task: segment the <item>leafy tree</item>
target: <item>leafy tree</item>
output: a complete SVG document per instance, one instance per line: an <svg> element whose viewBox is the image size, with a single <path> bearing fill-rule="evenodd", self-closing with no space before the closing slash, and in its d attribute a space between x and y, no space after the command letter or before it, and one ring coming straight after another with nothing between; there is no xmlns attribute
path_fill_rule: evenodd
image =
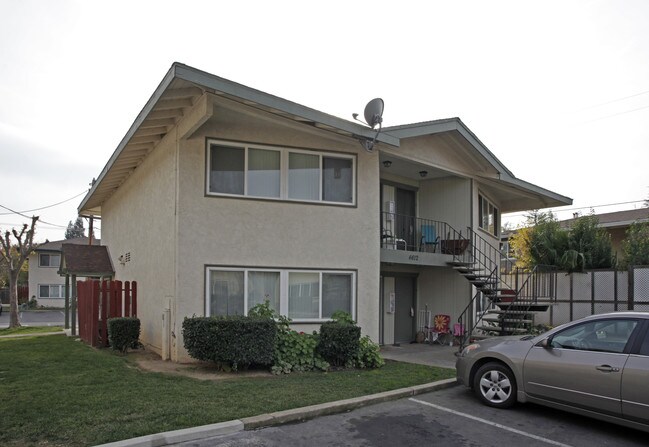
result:
<svg viewBox="0 0 649 447"><path fill-rule="evenodd" d="M10 303L10 328L20 327L18 316L18 300L17 287L19 274L29 254L34 250L35 246L34 241L35 227L38 217L34 216L31 221L31 226L24 224L20 232L15 229L5 231L4 235L0 238L0 263L4 264L9 273ZM17 243L13 244L11 238L12 234Z"/></svg>
<svg viewBox="0 0 649 447"><path fill-rule="evenodd" d="M594 215L589 215L578 218L570 229L568 241L568 250L564 253L562 261L563 267L570 271L587 269L610 268L615 266L615 259L612 251L612 247L610 235L605 229L599 227L599 219Z"/></svg>
<svg viewBox="0 0 649 447"><path fill-rule="evenodd" d="M545 212L534 211L527 215L525 226L519 230L512 237L510 245L517 260L517 267L531 269L537 265L559 265L563 254L567 248L567 235L560 227L559 223L551 212Z"/></svg>
<svg viewBox="0 0 649 447"><path fill-rule="evenodd" d="M625 263L629 265L649 265L649 223L639 223L635 222L629 227L626 233L626 237L622 244L622 249L624 256Z"/></svg>
<svg viewBox="0 0 649 447"><path fill-rule="evenodd" d="M86 236L85 235L85 230L83 220L81 217L77 217L76 222L75 220L74 225L70 220L65 233L65 239L72 239Z"/></svg>
<svg viewBox="0 0 649 447"><path fill-rule="evenodd" d="M513 249L517 260L517 266L530 269L537 265L554 265L569 272L578 271L594 268L608 268L615 266L615 261L612 251L610 236L604 229L598 227L598 220L596 216L585 216L578 218L570 229L562 229L559 223L551 212L545 213L534 211L527 218L526 226L518 231L512 238L510 245Z"/></svg>

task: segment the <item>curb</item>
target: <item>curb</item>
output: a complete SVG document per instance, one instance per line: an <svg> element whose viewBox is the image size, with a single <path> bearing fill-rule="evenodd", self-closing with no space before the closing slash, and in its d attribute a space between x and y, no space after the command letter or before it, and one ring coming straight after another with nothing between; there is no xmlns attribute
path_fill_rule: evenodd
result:
<svg viewBox="0 0 649 447"><path fill-rule="evenodd" d="M250 430L265 427L310 419L321 416L344 412L365 406L417 395L442 389L451 387L457 385L457 378L452 378L426 384L405 388L398 389L365 396L304 407L276 412L242 419L245 430Z"/></svg>
<svg viewBox="0 0 649 447"><path fill-rule="evenodd" d="M158 447L185 442L194 441L207 438L235 433L243 430L245 425L239 420L233 420L220 423L166 432L150 435L104 444L96 447Z"/></svg>
<svg viewBox="0 0 649 447"><path fill-rule="evenodd" d="M458 384L457 379L452 378L426 384L343 400L276 412L214 424L172 431L119 441L100 445L95 447L158 447L185 442L195 441L222 435L232 434L244 430L248 430L306 420L322 416L345 412L361 407L452 387Z"/></svg>

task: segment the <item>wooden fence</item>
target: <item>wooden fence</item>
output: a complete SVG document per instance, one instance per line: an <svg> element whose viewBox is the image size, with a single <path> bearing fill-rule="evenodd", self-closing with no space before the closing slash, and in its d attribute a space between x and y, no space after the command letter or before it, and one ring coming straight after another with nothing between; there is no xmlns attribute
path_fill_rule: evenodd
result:
<svg viewBox="0 0 649 447"><path fill-rule="evenodd" d="M87 280L77 282L77 294L79 325L79 336L84 342L96 347L108 347L107 324L108 318L123 317L137 317L137 282Z"/></svg>
<svg viewBox="0 0 649 447"><path fill-rule="evenodd" d="M18 300L18 304L28 303L29 297L29 293L28 286L24 285L24 286L17 286ZM10 298L10 292L9 288L0 288L0 303L5 304L9 304Z"/></svg>

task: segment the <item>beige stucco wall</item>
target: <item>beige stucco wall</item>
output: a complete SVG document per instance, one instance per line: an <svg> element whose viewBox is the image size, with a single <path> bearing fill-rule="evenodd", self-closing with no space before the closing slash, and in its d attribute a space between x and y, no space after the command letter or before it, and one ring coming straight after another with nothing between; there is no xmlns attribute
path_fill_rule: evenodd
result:
<svg viewBox="0 0 649 447"><path fill-rule="evenodd" d="M162 348L162 314L164 309L172 306L175 295L176 273L174 265L176 241L175 201L176 193L176 140L175 131L171 131L107 202L102 205L102 243L108 247L118 280L127 281L137 280L138 286L138 316L141 321L141 340L146 347L160 353ZM130 252L130 261L122 264L118 258Z"/></svg>
<svg viewBox="0 0 649 447"><path fill-rule="evenodd" d="M364 333L378 340L379 272L379 191L378 154L365 152L358 142L267 115L234 108L222 108L216 104L214 116L189 139L181 142L179 157L178 244L178 297L172 317L174 337L172 341L173 356L179 360L187 360L182 340L182 319L187 316L205 314L206 265L249 267L296 268L356 270L357 320ZM357 154L357 204L353 207L266 200L205 196L206 138ZM313 325L297 325L295 329L308 331L318 327Z"/></svg>

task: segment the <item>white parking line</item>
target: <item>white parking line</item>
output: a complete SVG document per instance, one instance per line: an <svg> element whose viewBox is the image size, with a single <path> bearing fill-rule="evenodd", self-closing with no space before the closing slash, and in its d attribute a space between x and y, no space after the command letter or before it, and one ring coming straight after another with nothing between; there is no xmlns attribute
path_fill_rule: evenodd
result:
<svg viewBox="0 0 649 447"><path fill-rule="evenodd" d="M562 447L572 447L572 446L545 438L510 427L484 419L468 414L460 412L447 408L413 398L409 398L410 401L427 406L463 417L495 427L540 441L552 445Z"/></svg>

